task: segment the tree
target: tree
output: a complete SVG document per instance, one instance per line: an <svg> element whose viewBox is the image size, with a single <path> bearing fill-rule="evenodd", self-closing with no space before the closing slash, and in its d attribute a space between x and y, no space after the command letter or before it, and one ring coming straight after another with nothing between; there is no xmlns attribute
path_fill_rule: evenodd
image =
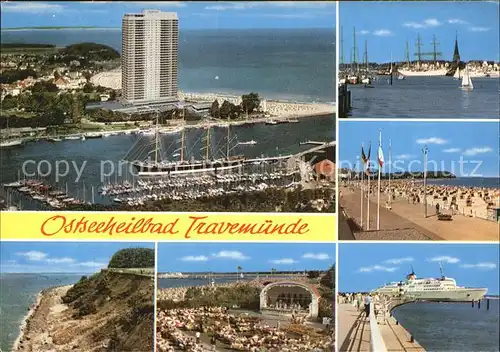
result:
<svg viewBox="0 0 500 352"><path fill-rule="evenodd" d="M220 108L220 118L227 119L229 118L233 108L231 103L225 100Z"/></svg>
<svg viewBox="0 0 500 352"><path fill-rule="evenodd" d="M239 118L243 111L240 105L232 105L232 110L230 114L230 118L232 119L236 119Z"/></svg>
<svg viewBox="0 0 500 352"><path fill-rule="evenodd" d="M2 102L2 109L4 110L8 110L13 109L17 107L18 101L17 97L16 97L9 94L5 96Z"/></svg>
<svg viewBox="0 0 500 352"><path fill-rule="evenodd" d="M331 289L333 289L335 284L335 267L333 264L321 279L320 282L321 285Z"/></svg>
<svg viewBox="0 0 500 352"><path fill-rule="evenodd" d="M94 89L92 85L93 84L87 83L86 83L83 88L83 92L86 93L91 93L95 90Z"/></svg>
<svg viewBox="0 0 500 352"><path fill-rule="evenodd" d="M210 116L214 117L215 118L219 118L220 116L220 107L218 101L219 100L215 100L212 104L209 110Z"/></svg>
<svg viewBox="0 0 500 352"><path fill-rule="evenodd" d="M90 80L92 76L92 74L88 71L84 71L82 74L84 78L88 81L90 81Z"/></svg>
<svg viewBox="0 0 500 352"><path fill-rule="evenodd" d="M249 114L256 110L257 110L260 105L260 99L257 93L251 93L246 95L242 95L242 99L241 106L243 111L249 113Z"/></svg>
<svg viewBox="0 0 500 352"><path fill-rule="evenodd" d="M43 93L47 92L54 93L58 91L59 90L55 84L51 82L46 81L42 81L40 82L36 82L31 88L31 92L34 93Z"/></svg>
<svg viewBox="0 0 500 352"><path fill-rule="evenodd" d="M309 279L314 279L319 277L320 275L319 271L315 270L311 270L307 272L307 275Z"/></svg>
<svg viewBox="0 0 500 352"><path fill-rule="evenodd" d="M109 100L116 100L116 98L117 94L115 90L111 90L109 93Z"/></svg>
<svg viewBox="0 0 500 352"><path fill-rule="evenodd" d="M153 249L147 248L128 248L117 251L112 257L108 265L108 268L149 268L154 267L155 263L155 254Z"/></svg>

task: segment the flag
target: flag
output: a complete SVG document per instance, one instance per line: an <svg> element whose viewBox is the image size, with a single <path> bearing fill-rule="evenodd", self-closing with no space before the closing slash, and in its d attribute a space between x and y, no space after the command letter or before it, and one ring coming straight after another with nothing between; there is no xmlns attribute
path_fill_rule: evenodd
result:
<svg viewBox="0 0 500 352"><path fill-rule="evenodd" d="M361 159L364 165L365 163L366 165L367 160L366 155L365 155L363 146L362 145L361 154Z"/></svg>
<svg viewBox="0 0 500 352"><path fill-rule="evenodd" d="M367 156L366 157L366 165L367 163L366 170L366 174L369 178L370 174L370 162L371 146L371 141L370 143Z"/></svg>
<svg viewBox="0 0 500 352"><path fill-rule="evenodd" d="M383 151L381 145L379 145L378 154L378 162L380 166L381 167L382 167L385 161L384 162L384 158Z"/></svg>

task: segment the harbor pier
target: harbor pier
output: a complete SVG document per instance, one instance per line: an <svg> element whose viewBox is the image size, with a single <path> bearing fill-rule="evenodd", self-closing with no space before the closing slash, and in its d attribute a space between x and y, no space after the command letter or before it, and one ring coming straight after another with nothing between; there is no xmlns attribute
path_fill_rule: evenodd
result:
<svg viewBox="0 0 500 352"><path fill-rule="evenodd" d="M395 351L404 351L425 352L425 350L404 327L402 327L394 317L390 316L390 311L397 306L406 303L411 303L407 300L396 299L388 301L373 302L370 307L370 316L367 318L364 311L360 311L351 304L338 304L339 323L338 330L338 339L340 346L339 351L345 352L352 351L382 352Z"/></svg>
<svg viewBox="0 0 500 352"><path fill-rule="evenodd" d="M341 84L340 86L339 84L338 99L338 114L340 118L346 118L351 110L352 107L351 102L351 91L348 90L347 85L348 84Z"/></svg>

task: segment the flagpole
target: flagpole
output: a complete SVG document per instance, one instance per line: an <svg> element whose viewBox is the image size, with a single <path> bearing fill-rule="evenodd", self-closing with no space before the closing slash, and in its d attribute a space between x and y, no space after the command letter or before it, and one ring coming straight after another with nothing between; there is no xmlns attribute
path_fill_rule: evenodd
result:
<svg viewBox="0 0 500 352"><path fill-rule="evenodd" d="M427 185L426 179L427 175L427 157L428 149L426 145L423 150L422 149L424 156L423 154L424 160L424 201L423 199L424 207L424 217L427 218L427 191L426 193Z"/></svg>
<svg viewBox="0 0 500 352"><path fill-rule="evenodd" d="M367 222L366 224L367 230L370 230L370 197L371 193L370 182L370 163L371 145L371 141L370 143L369 150L367 160L367 164L366 168L367 172L367 180L368 188L367 193L368 191L367 198Z"/></svg>
<svg viewBox="0 0 500 352"><path fill-rule="evenodd" d="M368 188L367 207L367 230L370 230L370 199L371 191L370 180L371 176L369 168L370 168L370 160L368 160L367 163L367 167L368 173L367 171L368 183Z"/></svg>
<svg viewBox="0 0 500 352"><path fill-rule="evenodd" d="M381 161L381 157L380 152L381 154L382 138L382 132L380 128L379 133L379 153L378 158L379 162L378 183L377 207L377 231L381 230L380 229L380 202L381 182L381 167L382 169Z"/></svg>
<svg viewBox="0 0 500 352"><path fill-rule="evenodd" d="M389 142L389 184L389 205L391 204L392 200L391 181L392 162L392 143L390 139Z"/></svg>
<svg viewBox="0 0 500 352"><path fill-rule="evenodd" d="M361 181L360 185L361 197L361 218L360 225L362 230L363 226L363 195L364 197L363 188L363 184L364 178L363 176L364 172L363 167L364 169L364 162L365 161L361 160L360 165ZM364 154L363 150L364 148L364 143L362 143L362 153Z"/></svg>

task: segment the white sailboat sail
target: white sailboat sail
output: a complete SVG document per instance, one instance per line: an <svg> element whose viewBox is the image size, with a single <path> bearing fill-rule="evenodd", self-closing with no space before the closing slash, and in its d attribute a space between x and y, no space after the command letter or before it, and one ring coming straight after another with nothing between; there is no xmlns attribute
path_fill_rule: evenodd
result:
<svg viewBox="0 0 500 352"><path fill-rule="evenodd" d="M455 78L453 79L457 79L457 80L461 78L460 75L460 69L458 66L453 77Z"/></svg>
<svg viewBox="0 0 500 352"><path fill-rule="evenodd" d="M466 67L462 80L462 86L461 84L462 89L472 90L474 88L473 85L472 81L470 77L468 67Z"/></svg>

